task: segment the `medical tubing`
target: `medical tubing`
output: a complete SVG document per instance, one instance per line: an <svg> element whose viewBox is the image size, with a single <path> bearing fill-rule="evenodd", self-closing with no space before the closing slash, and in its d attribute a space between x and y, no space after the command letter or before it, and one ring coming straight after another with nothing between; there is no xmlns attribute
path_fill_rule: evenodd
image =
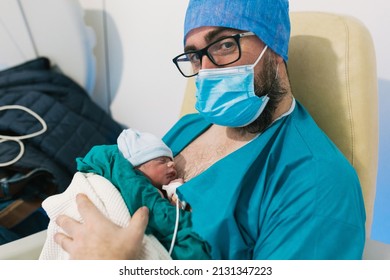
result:
<svg viewBox="0 0 390 280"><path fill-rule="evenodd" d="M20 147L20 151L18 155L13 159L7 162L0 163L0 167L3 167L11 165L17 162L23 155L25 150L23 142L21 140L37 137L47 131L47 125L45 121L36 113L30 109L24 106L18 105L3 105L5 106L0 106L0 111L9 110L21 110L26 112L30 114L38 120L42 126L42 129L36 132L29 134L18 136L0 135L0 144L9 141L13 141L18 143Z"/></svg>
<svg viewBox="0 0 390 280"><path fill-rule="evenodd" d="M180 218L179 209L179 199L177 199L176 202L176 218L174 231L171 243L171 246L169 252L169 254L170 256L173 250L177 234L179 225L179 216Z"/></svg>

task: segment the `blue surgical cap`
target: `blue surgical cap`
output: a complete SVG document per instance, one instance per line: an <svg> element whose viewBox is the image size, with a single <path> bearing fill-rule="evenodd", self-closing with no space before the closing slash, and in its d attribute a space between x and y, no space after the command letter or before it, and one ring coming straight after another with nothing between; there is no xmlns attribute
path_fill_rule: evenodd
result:
<svg viewBox="0 0 390 280"><path fill-rule="evenodd" d="M290 33L289 5L288 0L191 0L190 0L186 13L184 29L184 43L189 32L193 29L204 26L214 26L230 28L253 32L269 47L286 61L288 58L288 48Z"/></svg>

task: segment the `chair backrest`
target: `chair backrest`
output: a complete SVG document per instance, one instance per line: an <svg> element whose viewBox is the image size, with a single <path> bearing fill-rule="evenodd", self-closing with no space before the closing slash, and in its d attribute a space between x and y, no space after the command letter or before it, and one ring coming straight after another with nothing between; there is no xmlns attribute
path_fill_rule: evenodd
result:
<svg viewBox="0 0 390 280"><path fill-rule="evenodd" d="M289 51L288 70L294 96L305 106L319 125L344 154L357 171L362 186L367 218L366 225L367 239L370 236L375 196L378 155L378 101L376 67L376 58L372 39L369 32L361 22L354 18L349 16L317 12L292 12L291 17L292 30ZM182 108L181 115L194 112L195 92L194 80L190 79L187 86Z"/></svg>

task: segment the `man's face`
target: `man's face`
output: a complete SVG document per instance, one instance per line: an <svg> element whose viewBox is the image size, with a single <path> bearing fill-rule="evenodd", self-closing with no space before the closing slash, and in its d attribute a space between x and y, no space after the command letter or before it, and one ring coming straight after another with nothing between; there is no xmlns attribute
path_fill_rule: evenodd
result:
<svg viewBox="0 0 390 280"><path fill-rule="evenodd" d="M276 79L277 68L277 64L281 62L282 58L276 55L273 51L268 48L263 57L256 66L254 70L255 79L254 83L256 95L260 96L267 95L270 99L265 109L258 119L251 124L241 129L243 129L254 134L262 131L272 123L274 113L281 99L286 94L286 89L282 87L279 79ZM209 44L222 37L244 32L243 30L238 30L214 27L201 27L192 30L188 33L185 46L185 51L198 50L203 48ZM253 65L266 45L256 36L249 36L240 39L241 53L241 57L238 61L223 67L229 67L241 65ZM202 57L201 69L223 68L212 63L206 55Z"/></svg>
<svg viewBox="0 0 390 280"><path fill-rule="evenodd" d="M187 37L185 47L185 51L199 50L210 44L223 37L229 36L245 32L241 30L230 29L214 27L201 27L190 31ZM249 65L255 63L256 60L265 46L257 36L249 36L240 39L239 43L241 48L241 58L237 61L223 67L230 67L240 65ZM202 60L201 69L224 68L220 66L217 66L213 63L210 60L207 56L202 56L201 62ZM255 73L261 69L262 61L260 60L255 69Z"/></svg>

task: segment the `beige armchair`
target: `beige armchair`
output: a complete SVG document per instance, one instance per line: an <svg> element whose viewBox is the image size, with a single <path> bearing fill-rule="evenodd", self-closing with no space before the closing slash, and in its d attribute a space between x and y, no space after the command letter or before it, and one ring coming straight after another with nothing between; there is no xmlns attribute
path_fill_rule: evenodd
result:
<svg viewBox="0 0 390 280"><path fill-rule="evenodd" d="M291 17L292 31L289 52L288 70L294 96L307 108L318 124L336 144L356 169L362 186L367 218L366 225L367 239L369 238L372 224L376 185L378 154L378 101L375 51L370 34L363 24L355 18L348 16L316 12L292 12ZM193 104L195 100L194 93L195 89L193 80L189 80L181 114L195 111Z"/></svg>
<svg viewBox="0 0 390 280"><path fill-rule="evenodd" d="M310 112L318 124L336 144L355 168L358 174L362 186L367 218L366 225L367 239L370 235L375 197L378 156L378 99L375 50L370 34L361 22L351 17L332 14L302 12L292 14L292 35L290 47L288 68L294 95Z"/></svg>

